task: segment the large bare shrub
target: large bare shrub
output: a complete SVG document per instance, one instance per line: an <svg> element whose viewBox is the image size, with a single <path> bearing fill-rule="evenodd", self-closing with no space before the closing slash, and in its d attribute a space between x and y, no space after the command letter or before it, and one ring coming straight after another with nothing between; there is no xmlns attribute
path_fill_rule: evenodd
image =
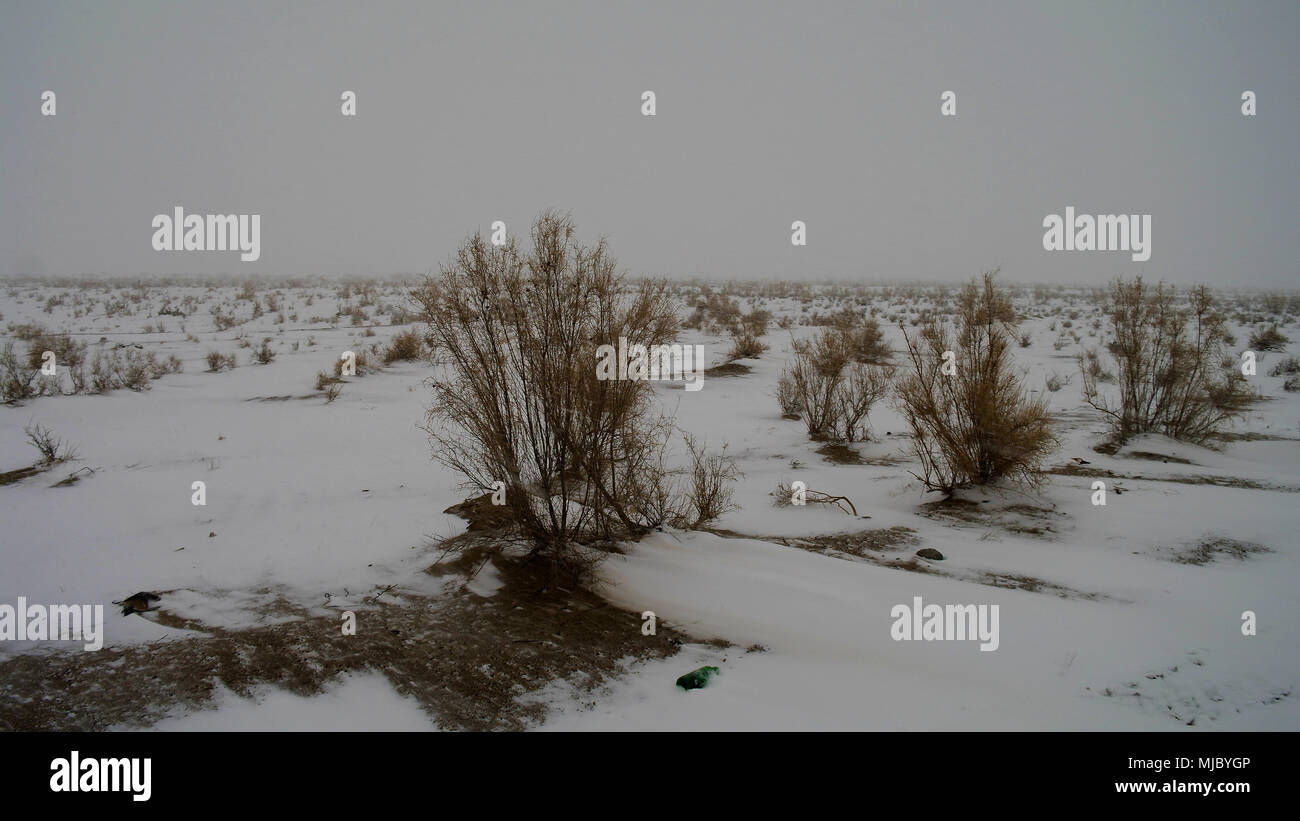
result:
<svg viewBox="0 0 1300 821"><path fill-rule="evenodd" d="M959 292L953 322L932 318L914 339L904 332L907 348L906 376L898 384L899 407L911 429L913 449L921 464L919 478L928 489L949 492L964 486L993 483L1003 479L1031 485L1041 481L1041 460L1056 446L1045 402L1028 399L1020 376L1014 368L1010 349L1016 339L1010 300L996 284L994 272L988 272L978 284L974 279ZM944 373L945 352L952 352L953 374Z"/></svg>
<svg viewBox="0 0 1300 821"><path fill-rule="evenodd" d="M426 427L434 446L434 457L463 474L471 484L485 491L503 481L511 521L541 552L561 562L576 556L572 544L636 535L652 524L638 512L648 508L668 429L654 410L648 381L597 378L597 347L626 338L630 344L668 344L675 338L676 321L664 283L647 281L635 286L627 285L603 239L592 245L578 244L570 217L545 211L531 227L531 248L523 251L514 240L495 248L480 235L470 236L437 278L430 278L411 294L429 328L427 339L446 372L432 380L433 396Z"/></svg>
<svg viewBox="0 0 1300 821"><path fill-rule="evenodd" d="M1113 360L1119 394L1118 403L1098 390L1099 352L1090 350L1080 359L1084 399L1107 416L1115 439L1121 441L1141 433L1154 432L1190 442L1206 442L1243 411L1250 394L1234 363L1222 364L1223 345L1226 337L1223 316L1215 310L1211 293L1204 285L1191 290L1186 305L1179 304L1173 288L1160 283L1152 289L1139 276L1130 281L1119 279L1112 282L1107 309L1111 334L1106 349Z"/></svg>
<svg viewBox="0 0 1300 821"><path fill-rule="evenodd" d="M832 328L820 332L816 338L794 343L794 362L782 375L778 383L778 397L784 413L798 413L813 440L859 441L869 436L868 415L871 407L888 392L893 373L890 365L866 364L856 358L854 328Z"/></svg>

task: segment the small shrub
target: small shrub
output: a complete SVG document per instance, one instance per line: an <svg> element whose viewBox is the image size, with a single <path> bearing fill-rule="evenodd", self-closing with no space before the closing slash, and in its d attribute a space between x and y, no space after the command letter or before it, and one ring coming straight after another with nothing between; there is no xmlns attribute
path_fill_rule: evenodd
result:
<svg viewBox="0 0 1300 821"><path fill-rule="evenodd" d="M218 331L225 331L242 323L236 316L223 314L218 307L213 314L214 327Z"/></svg>
<svg viewBox="0 0 1300 821"><path fill-rule="evenodd" d="M237 368L237 356L233 353L227 354L223 354L217 351L210 351L205 358L208 365L208 371L214 373Z"/></svg>
<svg viewBox="0 0 1300 821"><path fill-rule="evenodd" d="M6 404L16 403L39 394L37 382L40 370L31 368L14 353L12 341L6 341L4 349L0 351L0 396Z"/></svg>
<svg viewBox="0 0 1300 821"><path fill-rule="evenodd" d="M38 450L41 456L40 464L49 465L76 458L76 449L58 437L49 428L43 428L38 424L24 427L29 443Z"/></svg>
<svg viewBox="0 0 1300 821"><path fill-rule="evenodd" d="M1268 374L1274 377L1293 374L1300 374L1300 360L1295 357L1289 357L1277 362Z"/></svg>
<svg viewBox="0 0 1300 821"><path fill-rule="evenodd" d="M423 339L419 332L414 329L410 329L394 335L384 350L383 360L386 365L398 361L409 361L418 360L423 356L425 347Z"/></svg>
<svg viewBox="0 0 1300 821"><path fill-rule="evenodd" d="M88 393L101 394L122 388L137 391L147 390L150 382L170 373L179 373L183 367L181 360L173 355L161 362L154 353L134 348L100 350L92 360L89 381L85 386Z"/></svg>
<svg viewBox="0 0 1300 821"><path fill-rule="evenodd" d="M75 368L85 361L86 344L75 342L69 334L47 334L42 332L31 339L27 357L29 368L40 369L44 361L45 351L54 352L57 365Z"/></svg>
<svg viewBox="0 0 1300 821"><path fill-rule="evenodd" d="M687 499L694 515L691 527L698 528L721 517L728 512L739 509L738 505L734 504L732 483L740 476L733 459L725 453L725 444L722 453L708 454L704 446L699 444L693 437L686 435L686 441L692 463Z"/></svg>
<svg viewBox="0 0 1300 821"><path fill-rule="evenodd" d="M339 377L331 376L324 371L319 371L316 378L315 387L317 391L327 390L332 385L338 384L340 381Z"/></svg>
<svg viewBox="0 0 1300 821"><path fill-rule="evenodd" d="M264 365L268 364L274 360L276 355L270 346L271 338L266 336L259 348L254 352L253 357L256 362Z"/></svg>
<svg viewBox="0 0 1300 821"><path fill-rule="evenodd" d="M1279 331L1278 326L1275 324L1251 334L1249 341L1250 349L1257 351L1281 351L1291 341Z"/></svg>
<svg viewBox="0 0 1300 821"><path fill-rule="evenodd" d="M355 376L363 376L367 373L372 371L368 354L365 350L358 350L354 352L355 354ZM334 361L334 368L335 376L342 377L344 364L342 356Z"/></svg>
<svg viewBox="0 0 1300 821"><path fill-rule="evenodd" d="M757 358L769 348L754 335L746 330L734 336L732 346L728 354L728 359L733 360L748 358Z"/></svg>
<svg viewBox="0 0 1300 821"><path fill-rule="evenodd" d="M790 372L785 370L778 379L776 396L778 400L783 418L796 420L801 418L803 407L799 388Z"/></svg>

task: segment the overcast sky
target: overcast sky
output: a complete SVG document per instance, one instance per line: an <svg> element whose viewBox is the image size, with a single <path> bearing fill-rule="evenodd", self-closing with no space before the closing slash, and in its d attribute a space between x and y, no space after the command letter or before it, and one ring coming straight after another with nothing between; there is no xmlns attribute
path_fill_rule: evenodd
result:
<svg viewBox="0 0 1300 821"><path fill-rule="evenodd" d="M466 234L500 220L519 233L546 206L571 211L584 238L605 234L630 273L704 277L956 279L999 265L1010 280L1095 284L1131 272L1175 282L1297 287L1300 2L814 2L357 2L0 2L0 274L421 274L446 261ZM261 214L261 259L241 264L237 253L153 251L151 219L180 205L190 214ZM1152 258L1134 263L1126 252L1045 252L1043 218L1068 206L1089 214L1152 214ZM957 116L940 116L940 93L956 92ZM341 116L342 91L357 93L357 117ZM1258 116L1241 116L1243 90L1257 93ZM808 245L791 246L792 221L806 221ZM57 115L40 115L44 90L57 93ZM640 114L645 89L657 94L657 115Z"/></svg>

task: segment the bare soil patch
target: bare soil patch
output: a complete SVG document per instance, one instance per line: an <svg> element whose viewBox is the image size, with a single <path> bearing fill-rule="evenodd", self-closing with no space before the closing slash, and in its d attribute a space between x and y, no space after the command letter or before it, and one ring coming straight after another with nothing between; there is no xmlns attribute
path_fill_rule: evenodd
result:
<svg viewBox="0 0 1300 821"><path fill-rule="evenodd" d="M754 539L815 552L831 557L852 561L861 560L885 567L1004 588L1056 595L1060 597L1093 600L1112 599L1105 594L1081 591L1051 582L1023 575L986 571L945 570L914 554L899 557L898 552L919 545L920 541L914 530L905 525L857 532L798 538L754 536L723 529L709 531L726 538Z"/></svg>
<svg viewBox="0 0 1300 821"><path fill-rule="evenodd" d="M734 377L747 375L753 372L750 366L734 362L730 362L707 368L704 372L706 377Z"/></svg>
<svg viewBox="0 0 1300 821"><path fill-rule="evenodd" d="M929 518L940 521L1001 529L1014 534L1051 538L1058 534L1055 525L1066 515L1058 510L1022 503L998 506L990 502L977 502L956 497L946 499L921 505L920 514Z"/></svg>
<svg viewBox="0 0 1300 821"><path fill-rule="evenodd" d="M1204 539L1196 544L1168 551L1169 560L1179 563L1200 566L1215 562L1221 555L1243 561L1253 555L1272 552L1271 548L1260 544L1218 536L1212 536Z"/></svg>
<svg viewBox="0 0 1300 821"><path fill-rule="evenodd" d="M1055 467L1045 471L1050 474L1092 478L1163 482L1261 490L1267 490L1292 493L1300 492L1300 487L1266 483L1240 477L1230 477L1203 475L1184 475L1154 476L1130 473L1119 473L1110 470L1078 465L1070 464Z"/></svg>
<svg viewBox="0 0 1300 821"><path fill-rule="evenodd" d="M33 465L26 467L0 473L0 486L8 485L16 483L24 479L44 472L50 469L53 465Z"/></svg>
<svg viewBox="0 0 1300 821"><path fill-rule="evenodd" d="M486 599L461 586L437 597L398 591L366 598L368 609L357 608L357 635L341 635L339 615L320 616L284 599L273 602L272 610L297 616L285 623L229 631L167 615L165 595L160 610L144 616L177 627L203 631L193 638L85 652L43 652L20 655L0 662L0 728L23 731L97 731L116 726L149 726L180 706L194 711L209 706L217 681L241 696L269 684L300 695L314 695L343 672L376 670L386 676L398 693L415 698L441 728L460 730L523 730L543 720L546 706L520 699L556 679L581 680L580 689L590 691L624 672L626 659L642 660L672 656L687 637L659 619L656 636L642 636L639 614L617 609L583 587L558 581L546 563L503 556L491 535L473 534L477 541L445 566L429 568L436 575L468 578L489 562L504 585Z"/></svg>

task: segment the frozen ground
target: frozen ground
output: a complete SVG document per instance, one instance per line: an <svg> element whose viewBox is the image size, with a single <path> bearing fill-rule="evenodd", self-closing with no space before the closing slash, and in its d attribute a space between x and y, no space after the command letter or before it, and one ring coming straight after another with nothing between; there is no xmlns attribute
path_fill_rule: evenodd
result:
<svg viewBox="0 0 1300 821"><path fill-rule="evenodd" d="M1050 372L1074 380L1049 396L1062 441L1051 482L1035 493L965 494L969 506L936 508L914 480L901 420L885 405L871 412L874 441L855 447L863 464L838 464L821 455L799 422L782 419L772 394L792 339L814 332L798 319L844 306L827 294L745 300L796 321L791 331L770 328L767 351L744 375L708 378L697 393L661 382L655 390L680 426L735 455L744 475L735 492L741 508L717 523L717 533L657 533L601 566L599 592L633 615L647 610L691 639L671 658L623 657L620 675L594 687L580 675L530 685L517 699L544 706L544 729L1299 729L1300 556L1294 536L1300 479L1300 398L1267 372L1285 353L1264 354L1253 382L1263 397L1218 451L1147 437L1110 456L1092 450L1105 437L1102 418L1080 401L1074 356L1092 337L1096 309L1085 292L1024 293L1019 303L1032 344L1014 351L1032 389L1041 391ZM261 629L358 612L358 642L366 642L374 597L387 593L397 607L436 607L450 588L423 571L438 558L429 537L458 534L465 523L441 511L467 496L456 477L431 460L422 424L431 364L403 362L345 381L340 397L328 403L313 383L344 352L387 343L400 289L382 284L343 296L338 284L309 283L277 289L282 308L218 332L210 308L247 319L253 308L237 287L63 288L14 283L0 299L0 325L12 340L18 325L34 322L97 346L135 345L183 360L184 372L161 377L148 391L38 398L0 409L0 472L26 467L36 459L22 428L36 421L77 445L78 459L0 487L0 602L105 603L108 646L154 648L215 632ZM390 675L343 672L311 699L259 684L250 699L227 690L213 668L211 702L151 712L160 729L436 727L409 697L413 682ZM925 603L999 605L998 650L981 653L977 642L893 641L890 611L920 596ZM15 704L43 698L4 656L80 654L73 649L0 641L0 687ZM772 491L795 480L852 499L860 519L832 508L774 506ZM867 298L898 348L894 314L908 326L927 302L915 293L883 292ZM123 618L108 603L140 590L164 591L160 613ZM499 600L509 591L490 564L464 588L480 602ZM886 532L906 538L859 551L817 536ZM704 663L722 668L708 688L687 693L673 686L676 677ZM682 335L721 362L730 341L695 329ZM234 371L205 372L209 350L238 354ZM1101 508L1090 503L1096 477L1122 488ZM266 336L277 356L269 365L251 364L251 350ZM207 506L191 505L194 481L206 482ZM1242 612L1258 618L1258 635L1242 636ZM942 562L912 559L922 546L942 551ZM1242 350L1255 318L1234 326ZM429 648L432 654L456 654L455 641ZM189 317L157 316L163 307L183 309ZM77 483L50 487L82 467ZM359 311L357 327L339 311ZM1294 320L1282 332L1300 340Z"/></svg>

